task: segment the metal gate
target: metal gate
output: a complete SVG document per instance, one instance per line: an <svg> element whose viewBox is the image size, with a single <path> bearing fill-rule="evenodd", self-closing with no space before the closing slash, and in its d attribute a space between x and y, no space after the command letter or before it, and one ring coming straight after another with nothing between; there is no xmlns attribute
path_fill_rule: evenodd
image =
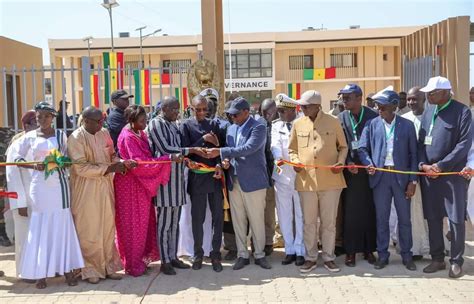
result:
<svg viewBox="0 0 474 304"><path fill-rule="evenodd" d="M439 75L439 56L434 56L436 57L429 56L417 58L409 59L404 55L403 62L403 90L406 91L415 86L425 86L429 79L430 78Z"/></svg>
<svg viewBox="0 0 474 304"><path fill-rule="evenodd" d="M77 126L79 114L85 107L93 105L104 111L111 107L110 95L114 89L125 89L136 97L130 102L145 106L149 111L153 111L156 104L166 96L175 96L180 101L182 113L188 107L187 78L189 67L154 67L150 66L142 69L132 68L131 66L112 68L104 68L99 65L93 69L87 60L82 60L82 67L68 66L56 66L52 65L48 67L23 67L1 68L1 93L2 101L0 105L1 113L1 127L11 128L17 132L22 128L20 123L22 115L40 101L47 101L59 108L61 103L64 110L69 102L70 108L68 112L62 111L62 115L64 130L73 131ZM66 119L71 119L73 127L67 128Z"/></svg>

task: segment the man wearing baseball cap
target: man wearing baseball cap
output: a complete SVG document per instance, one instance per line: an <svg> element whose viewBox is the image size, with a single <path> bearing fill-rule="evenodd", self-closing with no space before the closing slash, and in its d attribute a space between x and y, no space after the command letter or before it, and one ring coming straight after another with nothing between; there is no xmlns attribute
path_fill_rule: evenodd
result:
<svg viewBox="0 0 474 304"><path fill-rule="evenodd" d="M339 272L339 268L334 262L336 219L340 194L346 186L341 168L336 167L344 165L348 150L343 130L338 119L321 111L321 96L319 92L310 90L303 93L301 97L297 102L301 107L305 116L294 121L291 131L289 146L289 155L292 162L312 166L316 165L331 166L330 169L310 167L293 167L297 174L295 180L295 186L300 195L304 224L304 242L306 250L305 263L300 267L300 272L309 272L317 267L318 251L318 218L320 218L322 253L325 268L331 272Z"/></svg>
<svg viewBox="0 0 474 304"><path fill-rule="evenodd" d="M115 107L111 109L107 117L107 126L115 147L116 149L117 144L117 140L120 133L123 128L127 123L124 114L124 110L130 105L129 99L134 97L134 95L130 95L124 90L117 90L111 93L111 99L112 102Z"/></svg>
<svg viewBox="0 0 474 304"><path fill-rule="evenodd" d="M399 95L391 90L387 90L374 97L379 113L379 117L372 119L366 126L363 131L358 149L359 159L364 166L368 166L367 170L370 176L369 181L370 186L373 190L373 194L377 221L377 245L378 259L374 265L374 269L381 269L388 265L390 253L388 251L390 237L389 220L392 201L394 201L399 223L399 237L402 260L407 269L413 271L417 269L413 261L411 252L412 244L411 223L410 212L411 208L410 203L416 189L417 175L398 174L376 171L375 168L383 168L387 170L417 171L417 140L415 128L412 122L395 114L399 101Z"/></svg>
<svg viewBox="0 0 474 304"><path fill-rule="evenodd" d="M344 176L348 187L341 193L343 209L344 233L344 249L346 253L345 265L353 268L356 264L356 253L363 253L366 260L371 264L375 264L375 257L373 253L376 249L376 223L375 208L372 190L369 185L369 177L366 171L355 168L344 170ZM378 116L377 113L370 108L362 105L362 90L357 84L348 84L339 91L342 100L344 104L345 110L338 117L341 122L348 144L349 150L346 161L346 165L362 165L358 155L359 144L363 129L370 121Z"/></svg>
<svg viewBox="0 0 474 304"><path fill-rule="evenodd" d="M425 110L421 119L421 127L419 137L419 169L426 173L433 174L450 171L458 172L462 170L467 162L468 153L472 144L471 124L472 120L471 112L468 107L452 98L452 88L449 80L443 77L438 76L429 79L428 84L419 90L425 92L430 105ZM423 271L427 273L432 273L446 268L443 235L443 218L447 216L449 220L450 230L452 234L450 254L451 253L449 277L456 278L462 276L463 255L465 246L465 223L468 181L459 175L439 176L434 175L421 178L422 199L424 210L424 215L428 222L430 250L432 261Z"/></svg>
<svg viewBox="0 0 474 304"><path fill-rule="evenodd" d="M212 158L220 156L224 163L224 169L229 169L228 185L230 202L232 206L231 213L238 251L238 258L233 267L234 271L241 269L250 263L247 242L248 226L252 230L255 264L265 269L270 269L272 265L266 260L264 251L265 241L265 234L264 217L266 188L270 187L265 158L266 127L250 116L250 104L242 97L236 97L226 111L232 118L233 123L227 130L226 142L227 146L222 148L213 148L207 149L207 157Z"/></svg>

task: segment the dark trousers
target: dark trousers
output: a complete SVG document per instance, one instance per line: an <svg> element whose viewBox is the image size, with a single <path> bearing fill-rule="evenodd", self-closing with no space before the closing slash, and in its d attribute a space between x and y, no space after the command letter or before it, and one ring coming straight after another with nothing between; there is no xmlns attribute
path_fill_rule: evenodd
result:
<svg viewBox="0 0 474 304"><path fill-rule="evenodd" d="M390 255L388 249L390 238L389 220L392 200L393 198L397 213L399 225L399 240L401 251L401 255L404 262L408 261L412 259L412 254L411 250L412 246L411 204L410 199L406 199L405 194L405 189L402 189L397 180L392 174L383 172L380 182L373 190L376 215L377 235L376 240L379 259L383 261L388 261Z"/></svg>
<svg viewBox="0 0 474 304"><path fill-rule="evenodd" d="M223 198L220 192L214 193L191 194L191 205L192 227L194 242L194 254L195 258L203 258L204 253L202 246L203 244L203 226L205 219L207 203L208 201L212 217L212 228L213 232L212 243L212 251L210 255L211 259L221 259L220 249L222 242L223 220Z"/></svg>
<svg viewBox="0 0 474 304"><path fill-rule="evenodd" d="M177 254L179 234L179 222L181 211L182 206L178 206L174 207L157 207L158 215L157 228L159 249L160 251L160 258L163 263L170 263L172 260L177 259Z"/></svg>
<svg viewBox="0 0 474 304"><path fill-rule="evenodd" d="M445 255L444 237L443 230L443 218L438 219L428 219L430 254L432 256L432 260L440 262L444 261ZM465 222L459 223L454 223L449 220L450 229L451 233L451 245L450 252L451 256L450 263L452 264L454 263L462 266L464 262L463 256L465 247Z"/></svg>

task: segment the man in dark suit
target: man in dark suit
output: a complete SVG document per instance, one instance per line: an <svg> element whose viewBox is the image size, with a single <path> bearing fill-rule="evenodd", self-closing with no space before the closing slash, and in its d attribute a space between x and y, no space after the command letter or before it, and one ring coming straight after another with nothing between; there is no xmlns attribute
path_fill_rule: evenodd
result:
<svg viewBox="0 0 474 304"><path fill-rule="evenodd" d="M363 130L358 151L360 160L363 165L370 166L367 170L370 176L369 181L370 186L373 190L376 214L377 232L377 245L378 259L374 264L375 269L382 269L388 264L390 254L388 250L390 237L389 222L392 198L394 201L399 223L399 235L402 260L408 270L417 270L412 258L412 243L410 207L410 201L416 190L417 176L376 171L375 167L394 170L411 171L417 171L417 140L415 128L412 122L395 114L400 99L396 92L388 90L374 97L380 116L371 120Z"/></svg>
<svg viewBox="0 0 474 304"><path fill-rule="evenodd" d="M213 270L217 272L222 271L220 247L222 243L223 215L223 199L221 182L219 178L222 173L220 169L220 162L219 158L207 159L205 154L199 152L188 157L193 161L203 163L210 167L219 167L217 173L203 173L195 169L190 169L188 177L188 185L187 190L191 199L191 205L192 227L194 243L194 259L192 267L195 271L201 269L204 255L203 244L203 224L205 220L208 201L212 217L212 250L210 254ZM192 99L191 113L193 113L192 117L184 121L180 126L182 147L190 147L202 148L219 147L220 143L218 139L219 129L217 122L206 117L208 109L208 102L205 97L198 95Z"/></svg>
<svg viewBox="0 0 474 304"><path fill-rule="evenodd" d="M431 78L426 86L419 90L426 93L430 104L425 110L422 117L419 138L419 169L430 174L449 171L459 172L464 169L472 142L471 126L472 118L471 112L468 107L452 98L451 85L448 79L439 76ZM434 175L421 178L421 184L423 203L424 215L428 222L430 250L432 261L423 271L428 274L447 268L444 261L443 218L448 216L451 234L451 255L449 277L456 278L462 276L463 255L465 244L465 228L467 193L467 180L459 175L439 176Z"/></svg>
<svg viewBox="0 0 474 304"><path fill-rule="evenodd" d="M226 112L232 116L233 123L227 130L226 142L227 146L223 148L212 148L207 150L207 155L212 158L220 155L222 160L227 160L224 164L230 163L230 172L228 180L229 196L232 207L231 212L238 250L238 259L232 268L236 270L241 269L249 264L249 253L247 245L248 224L250 224L255 252L254 250L255 263L265 269L270 269L271 265L266 261L264 249L265 239L264 215L266 190L269 186L265 157L266 127L250 116L250 104L243 98L238 96L232 103L230 107Z"/></svg>

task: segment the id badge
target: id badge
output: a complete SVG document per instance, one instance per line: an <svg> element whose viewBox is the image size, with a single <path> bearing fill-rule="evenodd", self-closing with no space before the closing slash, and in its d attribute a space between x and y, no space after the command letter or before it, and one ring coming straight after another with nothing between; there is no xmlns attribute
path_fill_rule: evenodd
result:
<svg viewBox="0 0 474 304"><path fill-rule="evenodd" d="M432 136L426 136L424 142L425 145L432 145L432 138L433 140Z"/></svg>
<svg viewBox="0 0 474 304"><path fill-rule="evenodd" d="M353 141L352 140L351 145L352 150L357 150L359 146L359 145L358 141Z"/></svg>

